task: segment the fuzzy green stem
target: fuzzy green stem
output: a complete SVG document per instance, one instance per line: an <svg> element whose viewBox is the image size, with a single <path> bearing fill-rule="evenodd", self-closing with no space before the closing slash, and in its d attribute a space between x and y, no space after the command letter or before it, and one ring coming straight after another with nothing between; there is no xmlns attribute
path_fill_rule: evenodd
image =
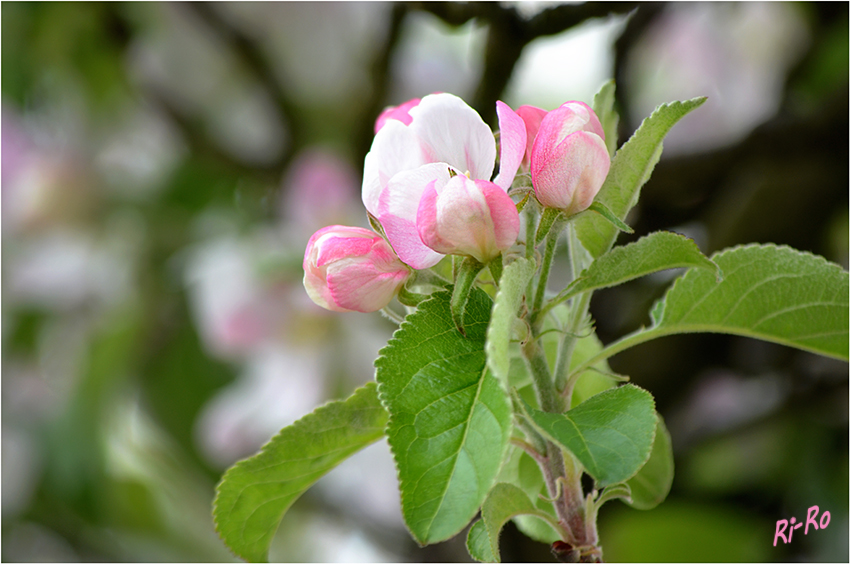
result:
<svg viewBox="0 0 850 564"><path fill-rule="evenodd" d="M534 240L536 227L535 224L536 215L534 206L527 206L526 217L526 240L525 258L529 260L534 260L535 247ZM533 276L528 282L526 293L527 299L530 299L533 294Z"/></svg>
<svg viewBox="0 0 850 564"><path fill-rule="evenodd" d="M575 379L569 380L569 369L572 357L578 338L579 331L588 311L592 294L592 290L582 294L573 300L573 306L570 311L570 317L559 350L554 375L556 389L564 398L566 405L571 405L572 388L575 384ZM581 271L586 267L581 257L581 245L575 230L574 224L570 224L567 229L570 262L573 280L577 278Z"/></svg>
<svg viewBox="0 0 850 564"><path fill-rule="evenodd" d="M552 413L562 413L565 405L560 395L556 392L546 357L538 339L532 338L525 343L522 348L523 355L533 382L540 408L544 411Z"/></svg>
<svg viewBox="0 0 850 564"><path fill-rule="evenodd" d="M550 230L546 239L546 246L541 271L533 304L532 313L532 325L538 324L538 314L542 306L551 267L553 261L559 234L556 230Z"/></svg>

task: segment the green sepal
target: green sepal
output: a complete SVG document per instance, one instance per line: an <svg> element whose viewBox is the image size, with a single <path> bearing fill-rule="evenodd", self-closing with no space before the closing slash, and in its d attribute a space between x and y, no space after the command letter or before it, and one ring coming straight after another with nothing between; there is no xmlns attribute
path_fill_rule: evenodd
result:
<svg viewBox="0 0 850 564"><path fill-rule="evenodd" d="M465 257L462 262L458 270L456 279L451 298L450 307L451 315L455 325L459 332L465 336L466 334L463 324L465 307L478 275L485 266L473 257Z"/></svg>
<svg viewBox="0 0 850 564"><path fill-rule="evenodd" d="M386 239L386 236L382 226L378 219L370 213L367 212L368 220L373 230L377 233L383 238Z"/></svg>
<svg viewBox="0 0 850 564"><path fill-rule="evenodd" d="M535 246L539 245L554 227L556 230L559 226L555 224L561 224L565 219L561 210L555 208L545 207L535 236Z"/></svg>
<svg viewBox="0 0 850 564"><path fill-rule="evenodd" d="M532 192L530 189L525 195L516 205L517 211L518 213L522 212L522 211L529 201L531 197Z"/></svg>
<svg viewBox="0 0 850 564"><path fill-rule="evenodd" d="M607 220L620 231L628 233L634 233L634 230L628 225L619 219L609 208L599 201L594 201L586 210L596 212Z"/></svg>
<svg viewBox="0 0 850 564"><path fill-rule="evenodd" d="M407 306L414 307L418 306L422 302L430 297L430 295L413 292L407 289L406 285L399 290L397 297L400 303Z"/></svg>

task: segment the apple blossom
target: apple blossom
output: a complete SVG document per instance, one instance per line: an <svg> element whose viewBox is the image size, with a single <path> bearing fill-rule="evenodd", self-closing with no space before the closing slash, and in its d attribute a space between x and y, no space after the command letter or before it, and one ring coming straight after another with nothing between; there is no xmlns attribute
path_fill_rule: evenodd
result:
<svg viewBox="0 0 850 564"><path fill-rule="evenodd" d="M440 253L471 256L486 265L501 252L512 246L518 235L520 224L516 206L503 189L492 182L481 180L472 180L462 175L456 175L440 187L435 180L429 184L420 200L416 222L421 240L430 248Z"/></svg>
<svg viewBox="0 0 850 564"><path fill-rule="evenodd" d="M566 103L545 115L541 121L531 150L531 170L533 187L538 200L545 206L564 210L569 217L588 208L604 182L610 166L610 157L605 144L602 126L592 109L584 103L575 101Z"/></svg>
<svg viewBox="0 0 850 564"><path fill-rule="evenodd" d="M398 258L383 238L364 228L333 225L319 230L309 239L303 260L304 277L303 282L308 295L316 304L333 311L348 311L371 312L379 310L388 304L404 284L411 272Z"/></svg>
<svg viewBox="0 0 850 564"><path fill-rule="evenodd" d="M478 114L459 98L450 94L442 93L425 96L416 104L412 101L402 105L380 125L365 160L362 196L365 207L381 223L388 240L402 261L416 269L430 268L444 256L423 243L417 223L419 204L426 189L431 187L439 192L454 175L466 175L469 179L490 181L495 167L496 145L493 134ZM511 186L526 149L525 125L521 118L503 102L496 102L501 134L500 171L493 181L504 193Z"/></svg>

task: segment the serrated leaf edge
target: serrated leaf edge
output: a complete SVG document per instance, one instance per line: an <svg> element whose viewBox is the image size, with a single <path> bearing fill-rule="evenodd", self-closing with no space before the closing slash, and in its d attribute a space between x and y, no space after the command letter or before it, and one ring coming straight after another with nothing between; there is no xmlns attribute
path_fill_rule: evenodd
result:
<svg viewBox="0 0 850 564"><path fill-rule="evenodd" d="M451 295L449 291L438 291L431 294L431 297L420 304L417 310L408 315L394 332L391 338L385 346L380 349L375 364L377 370L379 362L385 357L385 352L395 342L399 340L399 336L411 323L409 319L422 311L423 306L440 294ZM399 485L400 502L403 509L405 495L396 450L392 443L388 440ZM382 405L389 415L385 430L389 429L394 419L388 405L384 385L376 381L378 398ZM403 519L404 526L419 546L425 546L430 543L421 541L411 529L406 520ZM479 384L479 389L476 393L477 398L488 369L486 362L486 349L485 352L485 366ZM503 463L510 442L506 441L503 447L501 458ZM495 483L498 476L498 470L487 488L488 493ZM475 517L474 513L469 520ZM388 437L387 430L385 433Z"/></svg>

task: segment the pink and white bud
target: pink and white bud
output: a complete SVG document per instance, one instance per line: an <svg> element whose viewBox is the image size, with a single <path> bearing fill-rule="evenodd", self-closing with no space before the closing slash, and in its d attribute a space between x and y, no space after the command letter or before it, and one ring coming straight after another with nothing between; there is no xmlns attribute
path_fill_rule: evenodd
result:
<svg viewBox="0 0 850 564"><path fill-rule="evenodd" d="M380 114L376 120L374 127L374 132L376 133L384 126L388 119L394 119L399 121L406 125L410 125L412 118L409 113L410 110L421 102L419 98L414 98L400 105L388 107Z"/></svg>
<svg viewBox="0 0 850 564"><path fill-rule="evenodd" d="M438 253L470 256L485 264L513 245L519 232L520 222L516 206L502 188L494 183L482 180L472 180L463 175L455 175L445 185L433 180L426 189L419 204L417 216L417 227L422 242Z"/></svg>
<svg viewBox="0 0 850 564"><path fill-rule="evenodd" d="M406 281L411 271L399 259L384 239L367 229L334 225L319 230L308 241L303 263L304 275L303 283L308 295L316 304L333 311L348 311L373 312L381 309L389 303Z"/></svg>
<svg viewBox="0 0 850 564"><path fill-rule="evenodd" d="M605 144L602 126L592 109L582 102L568 102L548 113L542 120L532 147L531 162L532 181L537 199L545 206L564 210L567 215L573 215L588 208L604 182L610 167L610 157Z"/></svg>
<svg viewBox="0 0 850 564"><path fill-rule="evenodd" d="M501 144L499 173L493 178L497 153L495 139L490 129L476 112L459 98L450 94L441 93L426 96L399 117L384 120L365 159L362 197L366 209L380 221L388 240L403 262L415 269L430 268L444 257L422 242L417 225L417 215L421 199L427 187L434 181L438 187L445 185L450 179L449 170L476 180L493 181L505 193L513 181L526 149L525 125L520 117L502 102L497 102Z"/></svg>

